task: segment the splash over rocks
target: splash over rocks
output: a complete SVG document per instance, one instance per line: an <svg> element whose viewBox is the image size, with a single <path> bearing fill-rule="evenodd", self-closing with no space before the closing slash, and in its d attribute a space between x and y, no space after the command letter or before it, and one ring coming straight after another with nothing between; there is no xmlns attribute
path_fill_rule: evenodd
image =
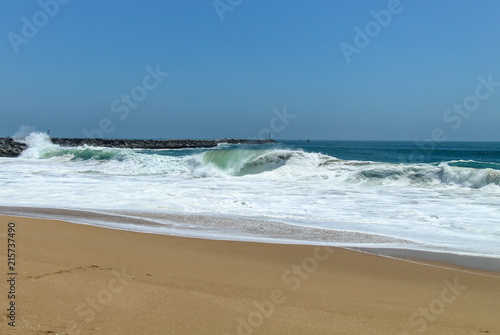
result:
<svg viewBox="0 0 500 335"><path fill-rule="evenodd" d="M275 143L275 140L260 140L232 139L196 140L181 139L171 140L148 140L126 139L106 139L84 138L49 138L53 144L68 147L76 147L85 145L97 147L123 148L138 149L174 149L197 148L211 148L223 143L234 144L252 144ZM0 157L18 157L28 147L24 139L0 138Z"/></svg>

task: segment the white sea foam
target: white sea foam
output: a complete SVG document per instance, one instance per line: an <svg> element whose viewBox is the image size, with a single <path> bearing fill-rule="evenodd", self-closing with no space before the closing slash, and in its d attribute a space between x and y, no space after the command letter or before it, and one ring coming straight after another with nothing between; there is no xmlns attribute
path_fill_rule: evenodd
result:
<svg viewBox="0 0 500 335"><path fill-rule="evenodd" d="M43 154L51 150L53 150L60 147L53 144L50 139L49 135L42 133L34 132L23 138L17 138L17 141L24 143L28 145L28 149L22 152L21 157L26 158L41 158Z"/></svg>
<svg viewBox="0 0 500 335"><path fill-rule="evenodd" d="M159 151L155 154L137 150L83 147L66 148L51 144L49 137L43 134L33 134L25 138L29 148L17 159L0 159L0 197L2 205L91 209L105 211L115 210L122 211L133 209L150 213L194 213L252 218L281 222L280 226L270 225L265 232L259 227L247 227L245 231L221 226L207 226L200 222L193 222L194 226L178 225L167 231L181 235L195 231L198 237L231 236L235 239L268 240L275 235L285 240L315 243L313 231L318 230L368 233L408 241L403 245L399 242L390 244L391 247L408 247L445 250L500 257L500 224L500 178L498 170L459 167L444 163L438 165L424 164L395 164L342 160L326 155L287 149L258 150L222 146L213 150L201 151L185 151L184 155ZM359 246L369 243L358 238L342 245ZM144 226L144 230L159 231Z"/></svg>

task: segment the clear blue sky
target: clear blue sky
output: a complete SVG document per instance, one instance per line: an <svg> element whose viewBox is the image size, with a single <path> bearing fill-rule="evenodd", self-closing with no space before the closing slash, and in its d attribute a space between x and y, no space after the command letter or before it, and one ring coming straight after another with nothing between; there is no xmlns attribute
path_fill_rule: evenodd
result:
<svg viewBox="0 0 500 335"><path fill-rule="evenodd" d="M323 1L219 0L219 14L211 1L59 0L25 1L5 0L0 3L0 136L11 136L24 124L42 131L49 129L54 137L84 137L83 130L104 129L105 138L186 138L257 137L262 130L272 126L276 139L421 140L431 137L434 130L440 127L448 140L480 140L500 141L500 84L484 87L478 77L500 83L500 0L409 1ZM280 121L272 109L284 110L294 117ZM372 35L368 44L358 35L357 44L355 27ZM158 67L169 76L148 77L147 66L153 71ZM382 15L378 24L371 13L389 9L391 18ZM358 48L346 58L340 43ZM467 103L471 112L454 110L452 105ZM134 93L128 102L122 99Z"/></svg>

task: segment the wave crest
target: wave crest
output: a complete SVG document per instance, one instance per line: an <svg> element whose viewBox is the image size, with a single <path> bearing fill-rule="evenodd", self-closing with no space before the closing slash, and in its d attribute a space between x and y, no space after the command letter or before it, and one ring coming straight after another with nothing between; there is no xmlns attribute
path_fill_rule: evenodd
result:
<svg viewBox="0 0 500 335"><path fill-rule="evenodd" d="M224 150L218 150L208 151L202 154L201 159L197 162L201 166L194 166L199 170L213 170L221 172L225 174L236 176L242 176L250 174L257 174L273 170L285 165L287 160L292 156L293 151L281 150L256 150L234 149Z"/></svg>
<svg viewBox="0 0 500 335"><path fill-rule="evenodd" d="M302 179L314 179L321 183L330 183L334 188L336 183L418 187L453 186L471 188L500 187L500 172L493 164L470 161L454 161L431 164L397 164L363 161L343 160L319 153L312 153L299 150L285 149L268 149L254 150L242 148L229 148L221 147L200 153L187 152L180 155L173 155L164 151L136 151L129 149L88 147L63 147L53 144L46 133L32 133L23 140L29 147L21 154L22 158L46 159L59 157L58 161L70 161L76 164L80 161L87 161L81 167L85 172L90 171L107 174L134 175L181 174L187 178L212 177L243 177L249 175L265 174L266 178L295 180Z"/></svg>
<svg viewBox="0 0 500 335"><path fill-rule="evenodd" d="M453 185L472 188L482 188L486 186L500 186L500 171L489 168L483 169L466 168L449 166L446 162L439 165L442 170L442 175L441 179L443 183Z"/></svg>

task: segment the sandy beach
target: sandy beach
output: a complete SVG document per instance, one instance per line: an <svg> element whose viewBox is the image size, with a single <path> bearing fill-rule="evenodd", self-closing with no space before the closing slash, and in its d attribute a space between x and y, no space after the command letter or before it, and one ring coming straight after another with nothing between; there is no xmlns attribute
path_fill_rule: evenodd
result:
<svg viewBox="0 0 500 335"><path fill-rule="evenodd" d="M239 335L462 335L500 335L500 45L500 1L264 1L221 0L203 1L125 1L1 1L3 39L0 96L0 335Z"/></svg>
<svg viewBox="0 0 500 335"><path fill-rule="evenodd" d="M282 245L193 239L113 230L60 221L0 216L1 259L4 276L7 280L7 255L8 223L15 224L16 275L15 280L15 328L8 325L9 287L3 280L1 299L2 308L1 333L24 334L421 334L500 334L500 274L469 269L443 264L421 264L376 256L338 248L294 245Z"/></svg>

